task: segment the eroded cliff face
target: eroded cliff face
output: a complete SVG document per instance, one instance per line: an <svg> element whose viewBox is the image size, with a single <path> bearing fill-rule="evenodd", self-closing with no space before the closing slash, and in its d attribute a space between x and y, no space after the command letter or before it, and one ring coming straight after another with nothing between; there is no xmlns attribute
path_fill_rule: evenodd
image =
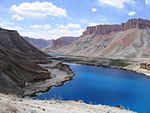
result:
<svg viewBox="0 0 150 113"><path fill-rule="evenodd" d="M80 37L63 37L59 38L55 40L51 40L51 43L46 47L42 49L43 51L47 52L59 49L63 47L64 46L66 46L71 44L79 38Z"/></svg>
<svg viewBox="0 0 150 113"><path fill-rule="evenodd" d="M119 24L113 25L100 25L89 27L87 27L87 29L84 33L83 31L83 36L85 35L89 35L93 33L97 33L96 32L100 34L108 34L115 31L120 32L118 31L123 31L129 29L135 28L144 29L150 29L150 22L149 20L137 19L131 19L129 20L125 23L120 24L119 26Z"/></svg>
<svg viewBox="0 0 150 113"><path fill-rule="evenodd" d="M45 69L39 66L39 65L35 63L42 60L44 60L47 56L48 55L38 50L30 44L23 39L17 32L12 30L8 30L2 29L0 27L0 92L6 92L22 94L23 93L22 88L26 86L28 84L47 79L50 79L50 72L49 72Z"/></svg>
<svg viewBox="0 0 150 113"><path fill-rule="evenodd" d="M115 59L122 58L128 58L133 59L138 58L136 59L150 58L150 51L149 53L150 45L150 20L138 19L130 19L125 23L119 24L121 25L101 25L90 27L87 28L87 29L79 39L79 40L69 46L67 46L59 50L58 51L58 52L68 54L82 56L95 57L99 57Z"/></svg>

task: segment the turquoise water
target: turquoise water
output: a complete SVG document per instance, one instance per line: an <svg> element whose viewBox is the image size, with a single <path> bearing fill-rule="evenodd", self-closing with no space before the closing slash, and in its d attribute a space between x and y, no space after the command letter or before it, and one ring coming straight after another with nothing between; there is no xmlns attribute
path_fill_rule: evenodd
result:
<svg viewBox="0 0 150 113"><path fill-rule="evenodd" d="M139 113L150 113L150 79L145 77L140 74L135 73L128 71L115 69L99 67L91 66L76 64L70 64L71 69L74 71L75 75L73 79L73 80L67 82L63 85L58 87L54 87L49 90L48 92L41 94L34 98L44 100L53 99L51 98L66 100L82 100L87 103L99 104L108 105L114 106L121 105L128 109L135 111Z"/></svg>

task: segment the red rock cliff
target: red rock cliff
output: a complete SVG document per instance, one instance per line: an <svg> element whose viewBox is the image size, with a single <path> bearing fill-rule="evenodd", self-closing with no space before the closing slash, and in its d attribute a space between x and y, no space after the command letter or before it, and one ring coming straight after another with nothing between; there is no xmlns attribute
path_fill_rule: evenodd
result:
<svg viewBox="0 0 150 113"><path fill-rule="evenodd" d="M87 27L87 29L84 33L83 31L83 35L88 35L96 32L100 34L108 34L115 31L120 31L129 29L133 28L146 29L150 29L150 20L138 19L131 19L129 20L125 23L123 23L119 25L120 24L108 25L100 25L89 27Z"/></svg>

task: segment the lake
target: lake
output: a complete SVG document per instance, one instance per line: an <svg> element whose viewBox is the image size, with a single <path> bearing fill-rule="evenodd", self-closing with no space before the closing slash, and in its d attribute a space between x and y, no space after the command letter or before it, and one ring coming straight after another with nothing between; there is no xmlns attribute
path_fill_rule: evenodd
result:
<svg viewBox="0 0 150 113"><path fill-rule="evenodd" d="M113 106L122 105L124 108L129 109L135 111L139 113L150 113L150 79L140 74L135 73L128 71L116 69L106 68L101 67L91 66L76 64L69 64L72 70L74 71L75 75L73 79L73 80L67 82L63 85L58 87L54 87L52 88L48 91L35 97L35 99L46 100L52 99L73 100L81 100L87 103L98 104L109 105Z"/></svg>
<svg viewBox="0 0 150 113"><path fill-rule="evenodd" d="M64 54L54 53L50 53L47 55L52 56L64 56Z"/></svg>

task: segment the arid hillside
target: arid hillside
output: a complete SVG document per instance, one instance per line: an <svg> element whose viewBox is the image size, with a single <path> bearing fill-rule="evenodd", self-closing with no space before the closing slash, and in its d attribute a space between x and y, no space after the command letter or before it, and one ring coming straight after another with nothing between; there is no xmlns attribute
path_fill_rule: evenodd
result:
<svg viewBox="0 0 150 113"><path fill-rule="evenodd" d="M50 79L50 73L45 69L41 67L36 63L43 60L47 57L47 54L44 53L38 50L26 41L19 35L17 31L1 29L0 27L0 92L9 93L13 93L22 95L23 91L22 88L26 86L28 84L47 79Z"/></svg>
<svg viewBox="0 0 150 113"><path fill-rule="evenodd" d="M56 51L56 52L74 55L82 56L99 57L116 59L119 58L126 58L130 59L139 58L149 58L150 56L150 50L149 52L150 46L150 22L149 20L139 19L133 19L129 20L125 23L113 25L101 25L90 27L87 28L87 29L83 34L77 41L70 45L62 48Z"/></svg>
<svg viewBox="0 0 150 113"><path fill-rule="evenodd" d="M59 38L55 40L51 40L51 44L50 42L49 45L42 49L43 51L47 52L59 49L65 46L67 46L71 44L75 41L78 40L79 37L62 37L60 38Z"/></svg>

